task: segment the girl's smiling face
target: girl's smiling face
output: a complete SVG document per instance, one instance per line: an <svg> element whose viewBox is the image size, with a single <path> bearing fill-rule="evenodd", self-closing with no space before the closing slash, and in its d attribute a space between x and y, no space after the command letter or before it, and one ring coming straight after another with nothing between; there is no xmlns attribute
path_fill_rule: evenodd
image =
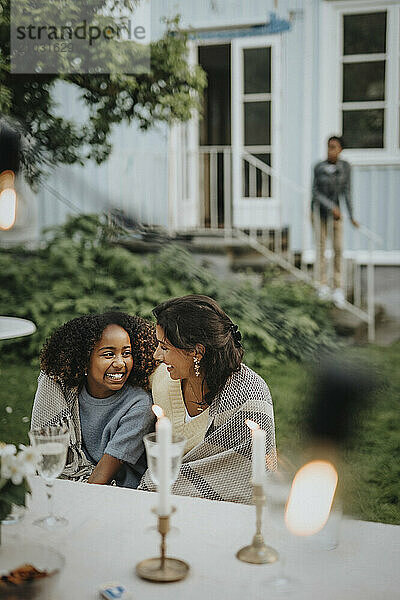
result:
<svg viewBox="0 0 400 600"><path fill-rule="evenodd" d="M90 358L87 377L87 388L90 395L99 398L106 398L121 389L127 380L131 372L133 365L133 359L130 339L127 331L118 325L113 324L107 326L104 330L101 337L95 345L92 351Z"/></svg>
<svg viewBox="0 0 400 600"><path fill-rule="evenodd" d="M153 357L158 361L163 362L166 366L171 378L175 380L182 379L187 379L189 376L194 374L193 363L193 356L195 355L195 351L188 351L174 347L165 337L164 329L161 326L157 325L156 330L158 345Z"/></svg>

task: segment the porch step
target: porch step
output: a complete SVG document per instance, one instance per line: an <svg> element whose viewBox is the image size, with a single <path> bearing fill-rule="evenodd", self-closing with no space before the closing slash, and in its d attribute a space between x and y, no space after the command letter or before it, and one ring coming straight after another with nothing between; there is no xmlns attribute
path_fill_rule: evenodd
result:
<svg viewBox="0 0 400 600"><path fill-rule="evenodd" d="M368 330L367 323L353 312L342 310L333 306L331 310L331 314L336 332L342 337L351 338L358 343L367 342ZM384 311L382 306L376 303L375 308L375 317L376 325L381 322L384 317Z"/></svg>
<svg viewBox="0 0 400 600"><path fill-rule="evenodd" d="M236 255L249 254L249 253L255 257L260 256L260 253L253 249L249 248L248 238L261 245L271 252L278 252L283 255L287 251L289 239L288 230L285 228L281 230L272 229L250 231L245 229L240 237L236 230L231 231L218 229L210 229L196 230L176 233L175 238L178 241L187 242L197 249L201 249L205 252L220 251L224 249L232 249Z"/></svg>

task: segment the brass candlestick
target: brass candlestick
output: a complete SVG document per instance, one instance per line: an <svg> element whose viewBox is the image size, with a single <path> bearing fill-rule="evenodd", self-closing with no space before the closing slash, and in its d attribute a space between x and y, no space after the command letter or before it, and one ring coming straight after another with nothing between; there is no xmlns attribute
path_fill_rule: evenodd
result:
<svg viewBox="0 0 400 600"><path fill-rule="evenodd" d="M266 545L261 532L262 522L262 511L266 499L264 494L262 485L253 484L253 502L256 507L256 532L253 538L251 545L242 548L237 552L236 557L242 561L254 564L265 564L277 562L279 556L278 552L271 547Z"/></svg>
<svg viewBox="0 0 400 600"><path fill-rule="evenodd" d="M136 565L136 574L143 579L155 582L172 582L181 580L185 578L189 571L189 565L185 562L179 559L168 557L166 555L166 536L170 529L170 515L165 516L158 516L158 530L161 536L160 552L160 556L155 558L145 559ZM176 511L173 507L171 514Z"/></svg>

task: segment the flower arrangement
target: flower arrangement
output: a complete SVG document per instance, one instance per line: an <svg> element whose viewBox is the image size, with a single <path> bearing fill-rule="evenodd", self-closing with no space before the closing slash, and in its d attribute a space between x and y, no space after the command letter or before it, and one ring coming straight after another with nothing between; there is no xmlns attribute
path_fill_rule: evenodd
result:
<svg viewBox="0 0 400 600"><path fill-rule="evenodd" d="M40 455L37 449L30 446L27 447L21 444L18 452L16 446L11 444L0 444L0 521L6 518L12 509L12 505L25 506L26 494L31 492L27 478L27 476L35 473L37 464L40 459Z"/></svg>

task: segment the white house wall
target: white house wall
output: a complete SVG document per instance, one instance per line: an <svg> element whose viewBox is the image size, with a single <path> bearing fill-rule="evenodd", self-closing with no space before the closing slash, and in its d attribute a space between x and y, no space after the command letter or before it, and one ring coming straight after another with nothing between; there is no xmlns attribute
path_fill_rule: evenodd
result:
<svg viewBox="0 0 400 600"><path fill-rule="evenodd" d="M322 158L327 134L337 133L326 116L326 82L329 77L329 64L323 51L331 44L325 22L327 5L335 4L321 0L279 0L276 10L274 0L152 0L153 39L159 37L165 26L161 21L162 17L172 17L180 13L183 27L205 28L265 23L271 11L276 11L280 18L291 17L292 29L281 34L282 61L281 136L281 151L275 167L280 173L280 196L283 201L283 221L290 226L290 242L293 249L308 249L312 247L312 235L308 214L313 164ZM84 166L63 166L51 175L37 196L38 212L38 228L63 222L68 214L76 212L99 212L113 208L121 209L134 219L166 227L171 224L171 208L177 205L177 199L168 198L168 173L172 171L168 161L169 141L167 127L160 125L143 134L134 124L115 127L112 135L113 149L110 159L100 166L90 163ZM396 164L367 167L359 161L353 168L353 195L356 218L384 237L386 250L400 250L399 233L395 226L399 221L400 158ZM60 84L57 91L61 114L79 119L84 113L76 92L71 86ZM346 248L358 248L361 244L357 233L349 229L346 233Z"/></svg>
<svg viewBox="0 0 400 600"><path fill-rule="evenodd" d="M280 0L276 8L274 0L180 0L153 0L153 22L157 22L157 16L167 16L171 18L179 13L183 28L211 28L268 23L270 13L276 11L278 18L291 19L292 29L281 34L274 34L281 36L282 61L280 67L282 81L280 130L276 133L280 136L280 155L275 157L274 169L279 172L279 196L282 200L282 223L290 227L290 243L293 249L298 249L307 245L305 238L306 234L310 239L310 233L304 222L304 206L309 204L309 195L312 163L318 159L314 149L318 149L318 42L319 8L320 0ZM305 51L307 41L310 46L309 56L311 60L310 70L310 88L305 92ZM306 39L305 32L311 19L311 39ZM306 120L304 117L306 102L308 111Z"/></svg>
<svg viewBox="0 0 400 600"><path fill-rule="evenodd" d="M400 186L400 165L360 166L355 165L353 169L352 181L355 218L382 238L383 243L375 246L378 251L400 251L400 204L399 200ZM352 250L358 249L363 250L368 250L368 241L353 228L348 226L345 231L345 248Z"/></svg>

